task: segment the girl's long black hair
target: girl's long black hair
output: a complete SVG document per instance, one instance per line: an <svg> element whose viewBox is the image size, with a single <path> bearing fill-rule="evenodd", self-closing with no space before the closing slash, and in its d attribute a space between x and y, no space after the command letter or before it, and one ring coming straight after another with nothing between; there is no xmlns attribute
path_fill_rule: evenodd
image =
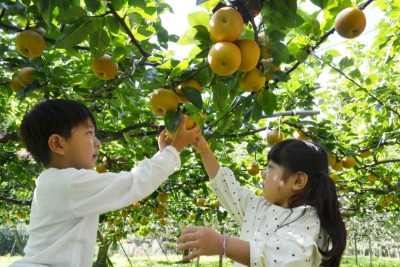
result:
<svg viewBox="0 0 400 267"><path fill-rule="evenodd" d="M289 201L290 209L300 205L310 205L316 208L322 226L328 234L328 238L324 248L318 248L323 258L321 266L339 267L342 256L346 246L346 230L344 222L340 212L340 206L334 182L329 176L329 172L328 155L325 149L318 143L294 139L288 139L278 143L272 147L268 154L268 161L273 161L284 168L284 174L282 178L284 180L288 178L290 174L294 174L298 172L305 172L308 176L308 183L303 191L292 196Z"/></svg>

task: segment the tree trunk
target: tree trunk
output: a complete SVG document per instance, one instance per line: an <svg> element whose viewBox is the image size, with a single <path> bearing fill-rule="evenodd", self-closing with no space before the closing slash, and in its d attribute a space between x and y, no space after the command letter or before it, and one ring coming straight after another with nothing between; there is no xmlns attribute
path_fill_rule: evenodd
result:
<svg viewBox="0 0 400 267"><path fill-rule="evenodd" d="M357 251L357 237L355 233L354 238L355 252L355 256L356 266L358 266L358 262Z"/></svg>
<svg viewBox="0 0 400 267"><path fill-rule="evenodd" d="M12 227L12 232L15 240L20 252L20 255L24 256L25 255L23 249L24 251L24 245L23 247L22 242L20 238L17 230L15 226L15 224L13 228Z"/></svg>
<svg viewBox="0 0 400 267"><path fill-rule="evenodd" d="M372 249L371 242L371 238L368 234L369 248L369 253L370 263L370 267L372 267Z"/></svg>
<svg viewBox="0 0 400 267"><path fill-rule="evenodd" d="M99 247L98 254L96 261L93 266L96 267L108 267L110 262L109 258L108 257L108 250L111 244L107 242L105 242Z"/></svg>
<svg viewBox="0 0 400 267"><path fill-rule="evenodd" d="M108 251L111 244L112 243L109 243L105 235L104 238L100 232L101 231L96 232L98 233L97 237L100 242L100 244L96 261L95 262L93 265L93 267L104 267L113 266L108 256Z"/></svg>

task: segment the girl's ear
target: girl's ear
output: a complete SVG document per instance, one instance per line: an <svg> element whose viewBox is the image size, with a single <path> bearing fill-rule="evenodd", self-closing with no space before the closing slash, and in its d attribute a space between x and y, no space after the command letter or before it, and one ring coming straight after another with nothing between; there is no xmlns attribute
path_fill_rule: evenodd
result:
<svg viewBox="0 0 400 267"><path fill-rule="evenodd" d="M65 152L63 145L64 138L61 136L57 134L54 134L49 137L48 142L49 147L52 152L61 155L63 155Z"/></svg>
<svg viewBox="0 0 400 267"><path fill-rule="evenodd" d="M308 180L308 175L306 173L302 172L297 172L296 175L295 180L293 184L293 190L298 191L303 190L307 184Z"/></svg>

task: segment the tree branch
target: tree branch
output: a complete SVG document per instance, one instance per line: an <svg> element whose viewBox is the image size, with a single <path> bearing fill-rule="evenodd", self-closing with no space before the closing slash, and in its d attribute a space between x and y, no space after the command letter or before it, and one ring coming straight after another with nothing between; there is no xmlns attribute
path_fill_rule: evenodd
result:
<svg viewBox="0 0 400 267"><path fill-rule="evenodd" d="M2 8L2 10L0 14L0 22L3 17L5 13L5 8Z"/></svg>
<svg viewBox="0 0 400 267"><path fill-rule="evenodd" d="M15 204L21 206L31 206L31 201L27 200L23 201L12 199L11 199L4 197L0 196L0 200L10 203Z"/></svg>
<svg viewBox="0 0 400 267"><path fill-rule="evenodd" d="M132 43L137 47L143 56L144 57L147 59L151 54L149 53L145 50L144 49L136 39L129 28L128 27L125 22L118 14L114 8L111 3L107 3L107 7L109 8L111 12L114 16L120 23L130 38Z"/></svg>
<svg viewBox="0 0 400 267"><path fill-rule="evenodd" d="M17 132L12 132L10 133L0 133L0 143L7 143L9 141L21 141L19 137L19 133Z"/></svg>
<svg viewBox="0 0 400 267"><path fill-rule="evenodd" d="M331 28L330 30L325 33L317 43L305 51L309 54L310 54L315 51L315 49L319 47L323 42L325 42L328 37L335 32L335 28ZM287 72L286 70L286 75L288 75L296 69L301 63L302 62L297 61ZM367 0L363 5L359 7L360 10L364 10L367 6L373 2L375 0Z"/></svg>
<svg viewBox="0 0 400 267"><path fill-rule="evenodd" d="M357 86L361 89L363 89L366 94L367 92L367 94L389 110L396 114L399 118L400 117L400 113L387 104L382 101L375 96L373 95L360 85L353 79L349 77L342 71L337 68L328 62L326 62L321 58L314 54L314 58L315 57L319 60L325 64L326 64L336 71L340 73L342 75L348 80Z"/></svg>

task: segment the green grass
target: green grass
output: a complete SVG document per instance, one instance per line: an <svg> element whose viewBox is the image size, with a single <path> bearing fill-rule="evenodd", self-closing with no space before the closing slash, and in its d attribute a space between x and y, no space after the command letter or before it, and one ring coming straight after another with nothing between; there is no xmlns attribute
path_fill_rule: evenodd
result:
<svg viewBox="0 0 400 267"><path fill-rule="evenodd" d="M150 260L146 257L136 257L130 258L130 263L131 261L132 266L143 267L152 266L156 267L160 266L187 267L195 266L196 260L194 260L186 264L178 263L182 258L175 255L168 255L168 259L164 256L150 256ZM114 264L115 267L131 267L131 266L126 257L122 255L118 254L114 254L111 258L111 260ZM199 267L218 267L218 257L204 257L206 256L200 258L200 262ZM223 262L223 267L229 267L233 266L233 261L226 259Z"/></svg>
<svg viewBox="0 0 400 267"><path fill-rule="evenodd" d="M382 261L378 258L373 258L372 261L373 267L396 267L400 266L400 260L392 258L382 258ZM357 266L356 261L354 256L348 257L344 256L341 263L340 267L352 267ZM369 267L370 265L370 261L369 256L358 256L358 267Z"/></svg>
<svg viewBox="0 0 400 267"><path fill-rule="evenodd" d="M195 266L195 260L192 261L186 264L181 264L177 263L180 259L177 255L168 255L169 262L165 256L151 256L150 260L146 257L138 257L130 258L131 265L125 256L118 254L114 254L111 259L115 267L129 267L133 266L138 267L160 267L164 266L181 267L190 267ZM400 260L391 258L382 258L382 261L378 258L373 258L373 267L396 267L400 266ZM201 257L199 267L218 267L218 257ZM22 257L14 256L13 257L7 256L0 256L0 266L9 266L13 262ZM344 256L343 261L342 259L341 267L352 267L356 266L355 257ZM358 256L358 267L369 267L369 257L364 257ZM229 267L233 266L233 262L227 259L223 261L223 267Z"/></svg>
<svg viewBox="0 0 400 267"><path fill-rule="evenodd" d="M130 264L128 260L125 256L119 254L115 254L110 258L115 267L129 267L133 266L138 267L157 267L161 266L186 267L190 267L195 266L196 259L186 264L182 264L178 263L182 258L175 255L168 255L168 259L164 256L150 256L150 260L146 257L135 257L129 258ZM218 257L204 257L206 256L200 258L200 267L218 267ZM9 266L13 262L22 257L19 256L12 256L14 257L6 256L0 256L0 266ZM233 266L233 261L226 258L223 262L223 267L229 267Z"/></svg>

